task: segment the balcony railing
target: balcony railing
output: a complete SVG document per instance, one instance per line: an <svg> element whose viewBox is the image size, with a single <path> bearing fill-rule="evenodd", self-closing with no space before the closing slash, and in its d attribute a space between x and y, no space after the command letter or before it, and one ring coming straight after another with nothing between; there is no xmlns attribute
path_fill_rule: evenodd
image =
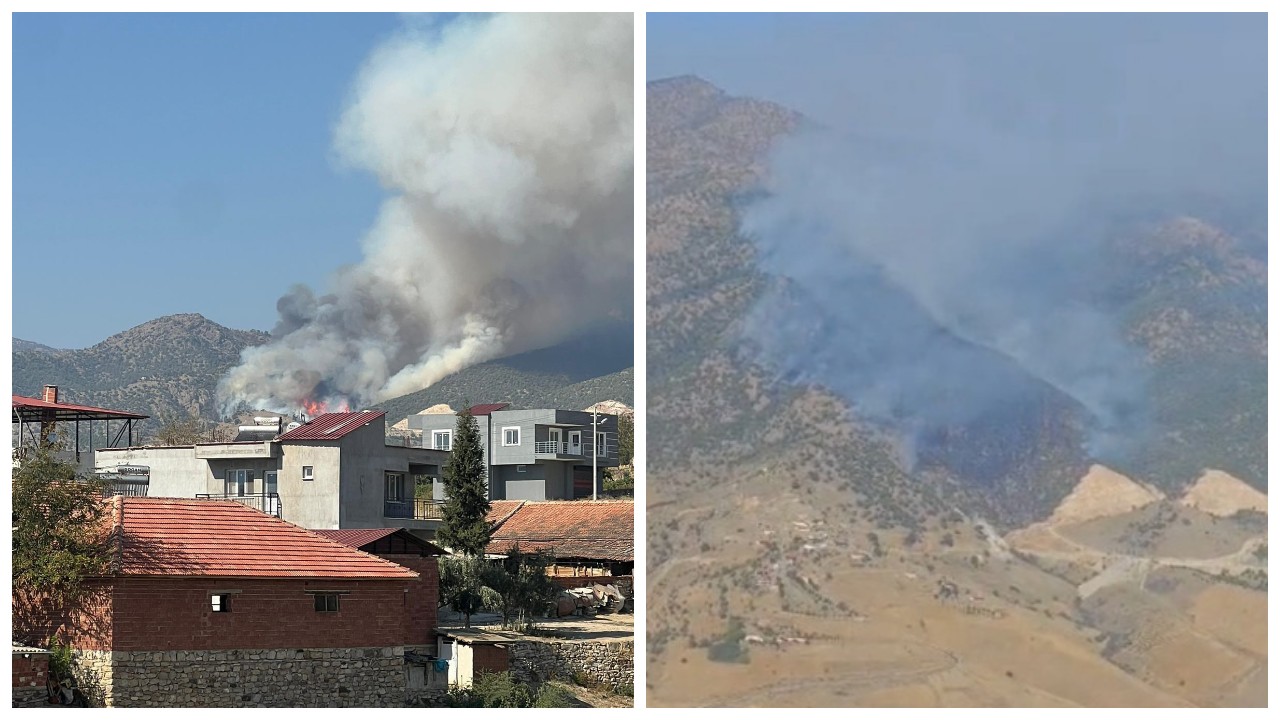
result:
<svg viewBox="0 0 1280 720"><path fill-rule="evenodd" d="M535 454L556 454L580 456L583 455L583 444L573 445L567 442L544 441L546 442L535 442Z"/></svg>
<svg viewBox="0 0 1280 720"><path fill-rule="evenodd" d="M196 494L196 499L215 500L232 500L277 517L282 517L282 508L280 498L277 493L270 493L254 495L237 495L225 494Z"/></svg>
<svg viewBox="0 0 1280 720"><path fill-rule="evenodd" d="M415 499L413 500L384 500L384 517L396 519L443 520L443 501L423 499Z"/></svg>

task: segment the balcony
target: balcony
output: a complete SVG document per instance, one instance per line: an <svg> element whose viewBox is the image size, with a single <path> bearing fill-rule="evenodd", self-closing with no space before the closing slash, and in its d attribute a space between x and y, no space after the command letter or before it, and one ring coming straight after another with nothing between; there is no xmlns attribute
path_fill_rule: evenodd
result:
<svg viewBox="0 0 1280 720"><path fill-rule="evenodd" d="M535 442L535 454L542 455L559 455L575 457L581 457L584 453L584 445L581 444L573 445L567 442L546 441L542 442Z"/></svg>
<svg viewBox="0 0 1280 720"><path fill-rule="evenodd" d="M256 509L278 518L282 516L281 502L278 493L269 493L254 495L250 494L242 495L227 494L197 494L195 499L212 500L232 500Z"/></svg>
<svg viewBox="0 0 1280 720"><path fill-rule="evenodd" d="M423 499L416 499L412 500L384 500L384 517L396 519L432 520L443 520L443 501Z"/></svg>

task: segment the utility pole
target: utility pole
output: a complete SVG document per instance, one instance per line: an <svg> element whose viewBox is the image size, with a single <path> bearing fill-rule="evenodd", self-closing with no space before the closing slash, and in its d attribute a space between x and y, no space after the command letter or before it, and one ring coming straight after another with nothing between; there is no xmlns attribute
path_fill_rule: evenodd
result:
<svg viewBox="0 0 1280 720"><path fill-rule="evenodd" d="M593 457L592 469L593 471L592 482L592 501L597 500L597 466L599 435L597 431L597 411L593 409L593 435L592 439Z"/></svg>

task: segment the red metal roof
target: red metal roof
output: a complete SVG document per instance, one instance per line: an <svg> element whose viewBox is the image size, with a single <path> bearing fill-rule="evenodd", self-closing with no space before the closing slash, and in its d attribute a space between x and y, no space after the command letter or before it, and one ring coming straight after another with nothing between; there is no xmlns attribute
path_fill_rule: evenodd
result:
<svg viewBox="0 0 1280 720"><path fill-rule="evenodd" d="M522 550L545 550L559 557L630 561L634 559L634 503L630 501L525 501L493 530L487 552L504 553L517 543ZM490 519L506 508L495 508L491 505Z"/></svg>
<svg viewBox="0 0 1280 720"><path fill-rule="evenodd" d="M277 437L276 441L309 440L329 440L338 439L375 421L381 420L387 414L382 411L358 411L360 412L328 413L319 415L307 423Z"/></svg>
<svg viewBox="0 0 1280 720"><path fill-rule="evenodd" d="M58 419L70 419L68 415L80 415L86 419L90 416L98 416L93 419L103 418L116 419L145 419L150 416L133 413L90 406L78 405L66 403L53 403L40 399L26 397L13 394L13 409L18 412L36 410L54 410Z"/></svg>
<svg viewBox="0 0 1280 720"><path fill-rule="evenodd" d="M400 565L354 549L234 501L115 496L112 500L114 527L123 534L117 562L117 572L122 575L251 578L410 579L418 574Z"/></svg>
<svg viewBox="0 0 1280 720"><path fill-rule="evenodd" d="M488 415L495 411L501 410L508 407L509 403L492 403L490 404L482 404L473 406L469 409L469 413L473 416Z"/></svg>
<svg viewBox="0 0 1280 720"><path fill-rule="evenodd" d="M404 531L400 528L375 528L371 529L332 529L310 530L315 534L357 549L376 542L388 536L404 532L403 537L408 541L415 544L424 550L433 551L444 554L443 550L434 544Z"/></svg>

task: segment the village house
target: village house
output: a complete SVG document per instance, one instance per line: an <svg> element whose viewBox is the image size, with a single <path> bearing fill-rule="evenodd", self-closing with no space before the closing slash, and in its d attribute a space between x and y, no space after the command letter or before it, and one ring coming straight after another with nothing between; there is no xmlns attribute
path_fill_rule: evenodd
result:
<svg viewBox="0 0 1280 720"><path fill-rule="evenodd" d="M593 464L595 465L594 492L601 491L604 469L618 466L618 420L616 415L556 409L509 410L507 402L472 406L468 412L477 419L489 484L490 500L568 500L593 497ZM407 419L410 431L421 434L423 446L445 451L451 450L457 421L455 413L413 415ZM443 483L436 482L434 498L444 498Z"/></svg>
<svg viewBox="0 0 1280 720"><path fill-rule="evenodd" d="M373 529L312 530L316 534L347 546L401 565L419 574L409 595L409 629L405 642L406 646L423 646L429 653L434 646L438 611L439 579L438 558L446 552L436 545L400 528Z"/></svg>
<svg viewBox="0 0 1280 720"><path fill-rule="evenodd" d="M578 501L492 501L488 518L493 528L486 554L501 557L517 546L523 552L542 551L551 556L554 564L547 571L560 586L570 588L597 583L614 583L626 588L624 592L629 595L634 567L634 502L622 500Z"/></svg>
<svg viewBox="0 0 1280 720"><path fill-rule="evenodd" d="M85 598L69 611L55 610L36 598L14 597L14 639L34 644L56 635L73 647L80 686L100 705L128 707L267 706L396 706L405 702L405 646L424 640L423 620L414 611L437 601L414 570L336 542L236 502L117 496L109 499L115 547L111 575L90 580Z"/></svg>
<svg viewBox="0 0 1280 720"><path fill-rule="evenodd" d="M319 529L404 528L429 538L440 523L440 503L431 501L429 490L420 495L415 491L419 484L428 489L439 478L449 455L444 451L390 443L385 432L385 413L378 411L326 413L307 421L280 427L278 418L264 418L265 425L242 427L235 441L181 446L108 448L96 452L98 469L146 468L152 497L232 499L304 527Z"/></svg>

